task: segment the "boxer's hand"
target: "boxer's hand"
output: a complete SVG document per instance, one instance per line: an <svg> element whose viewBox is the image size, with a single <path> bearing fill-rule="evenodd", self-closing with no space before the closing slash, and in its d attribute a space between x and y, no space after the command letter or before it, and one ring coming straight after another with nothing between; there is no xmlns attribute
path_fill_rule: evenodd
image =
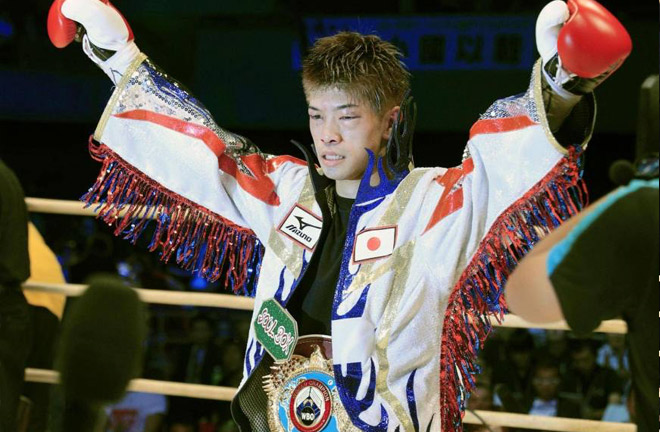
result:
<svg viewBox="0 0 660 432"><path fill-rule="evenodd" d="M544 73L553 90L560 93L564 90L578 95L590 92L616 70L630 53L632 46L630 37L625 29L613 15L594 0L570 0L566 3L560 0L555 0L545 6L539 15L536 25L536 36L537 48L542 58Z"/></svg>
<svg viewBox="0 0 660 432"><path fill-rule="evenodd" d="M133 40L133 33L125 18L106 0L55 0L49 14L49 35L57 30L57 26L51 26L51 21L56 22L61 21L66 24L66 19L77 22L85 30L82 39L83 51L110 77L113 83L117 84L127 68L140 53ZM69 31L67 27L63 27L62 32ZM57 38L50 35L54 43ZM60 37L60 41L64 38Z"/></svg>

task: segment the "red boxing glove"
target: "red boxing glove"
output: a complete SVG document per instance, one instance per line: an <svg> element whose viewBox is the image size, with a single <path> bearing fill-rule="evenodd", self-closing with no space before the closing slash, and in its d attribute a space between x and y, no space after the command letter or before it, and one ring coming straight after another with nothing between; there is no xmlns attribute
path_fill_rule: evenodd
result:
<svg viewBox="0 0 660 432"><path fill-rule="evenodd" d="M50 39L56 47L63 48L75 40L81 41L83 50L111 79L117 85L124 73L140 53L133 40L133 32L123 15L107 0L55 0L50 9L48 19L48 31Z"/></svg>
<svg viewBox="0 0 660 432"><path fill-rule="evenodd" d="M58 48L63 48L69 45L75 38L78 26L74 21L67 18L62 14L61 9L62 3L66 0L55 0L52 4L49 11L47 21L47 29L49 38L53 45Z"/></svg>
<svg viewBox="0 0 660 432"><path fill-rule="evenodd" d="M594 0L568 0L567 5L569 9L570 16L559 32L557 47L562 66L565 70L582 78L592 79L604 75L603 79L617 69L631 52L632 44L629 34L620 22L606 9Z"/></svg>
<svg viewBox="0 0 660 432"><path fill-rule="evenodd" d="M91 26L95 28L85 29L92 32L92 43L99 48L115 51L122 45L134 39L132 29L121 13L107 0L75 1L75 5L67 4L75 19L70 19L61 11L66 0L55 0L50 7L47 22L48 35L52 43L58 48L63 48L67 46L75 39L79 26ZM118 18L122 21L123 25L117 23ZM122 29L127 33L122 35Z"/></svg>

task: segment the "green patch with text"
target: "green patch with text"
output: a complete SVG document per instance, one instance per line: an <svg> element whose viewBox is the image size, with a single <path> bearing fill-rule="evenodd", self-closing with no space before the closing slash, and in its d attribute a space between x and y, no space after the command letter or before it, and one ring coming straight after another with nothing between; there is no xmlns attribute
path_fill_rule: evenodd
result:
<svg viewBox="0 0 660 432"><path fill-rule="evenodd" d="M275 300L271 298L262 303L256 318L253 324L257 340L277 362L286 361L290 359L293 353L298 337L298 333L297 324L294 318Z"/></svg>

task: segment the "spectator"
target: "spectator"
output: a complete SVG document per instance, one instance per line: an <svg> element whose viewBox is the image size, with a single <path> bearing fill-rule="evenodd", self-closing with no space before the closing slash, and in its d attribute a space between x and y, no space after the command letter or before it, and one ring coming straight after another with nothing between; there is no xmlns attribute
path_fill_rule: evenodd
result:
<svg viewBox="0 0 660 432"><path fill-rule="evenodd" d="M242 379L244 350L242 346L236 343L228 342L222 346L222 358L223 378L220 385L232 387L238 387Z"/></svg>
<svg viewBox="0 0 660 432"><path fill-rule="evenodd" d="M622 334L607 334L608 342L600 347L597 353L597 363L601 366L609 368L613 370L617 373L623 384L624 390L624 395L629 395L629 391L632 384L630 380L631 376L630 371L628 351L625 342L625 336ZM609 402L602 419L603 421L616 422L630 422L630 416L627 406L627 397L622 400L614 399Z"/></svg>
<svg viewBox="0 0 660 432"><path fill-rule="evenodd" d="M510 334L514 329L503 327L499 327L494 329L479 355L480 359L489 367L491 368L500 363L507 361L506 346L506 342ZM483 382L483 373L479 378L479 382Z"/></svg>
<svg viewBox="0 0 660 432"><path fill-rule="evenodd" d="M162 395L150 393L132 392L128 392L122 400L106 408L107 421L105 429L106 432L160 432L162 428L164 415L166 411L166 398Z"/></svg>
<svg viewBox="0 0 660 432"><path fill-rule="evenodd" d="M220 384L223 386L237 388L242 380L243 364L244 350L243 345L235 342L228 341L222 345L222 356L223 378ZM219 402L217 406L217 420L218 430L222 432L238 432L238 428L231 415L230 402Z"/></svg>
<svg viewBox="0 0 660 432"><path fill-rule="evenodd" d="M233 321L234 337L236 338L236 342L243 346L247 346L247 342L248 336L250 329L252 323L250 315L240 313Z"/></svg>
<svg viewBox="0 0 660 432"><path fill-rule="evenodd" d="M214 342L215 337L213 321L208 317L204 315L198 315L191 321L190 343L186 344L180 349L177 364L176 364L174 380L188 383L209 384L218 385L222 379L221 353L219 348Z"/></svg>
<svg viewBox="0 0 660 432"><path fill-rule="evenodd" d="M587 340L576 340L571 350L571 366L561 386L562 397L566 397L579 403L581 407L581 417L586 419L601 420L608 403L620 402L623 392L621 380L613 370L596 364L596 354L593 344Z"/></svg>
<svg viewBox="0 0 660 432"><path fill-rule="evenodd" d="M76 233L75 239L68 238L65 242L65 247L60 251L60 255L68 272L67 279L72 283L81 283L94 273L116 273L114 256L115 258L117 253L112 236L106 232L98 230L98 222L88 218L83 218L73 224L68 223L71 228L70 233Z"/></svg>
<svg viewBox="0 0 660 432"><path fill-rule="evenodd" d="M24 379L24 371L29 352L32 328L29 307L20 285L30 276L30 263L28 249L28 222L23 190L13 171L0 160L0 395L2 399L0 406L0 431L13 431L17 429L17 420L16 416Z"/></svg>
<svg viewBox="0 0 660 432"><path fill-rule="evenodd" d="M45 369L52 369L57 341L59 334L59 321L64 310L66 298L63 294L49 293L25 290L24 294L30 306L33 339L30 342L30 352L27 360L26 367ZM63 272L57 258L45 242L37 228L30 222L28 226L28 247L30 259L30 277L27 282L65 283ZM27 432L41 432L47 430L51 397L52 385L45 383L26 382L23 387L23 395L30 403L29 414L25 420Z"/></svg>
<svg viewBox="0 0 660 432"><path fill-rule="evenodd" d="M560 375L565 374L570 364L570 356L568 350L568 343L567 332L562 330L546 330L546 335L545 342L537 354L537 358L550 358L559 368Z"/></svg>
<svg viewBox="0 0 660 432"><path fill-rule="evenodd" d="M532 335L525 329L516 329L510 336L506 344L508 361L494 366L492 379L497 405L501 405L506 412L527 413L532 402L532 387L531 382L533 366L534 343Z"/></svg>
<svg viewBox="0 0 660 432"><path fill-rule="evenodd" d="M532 382L534 393L534 399L528 414L544 416L578 418L580 415L580 409L579 405L569 399L559 398L559 391L561 380L559 366L553 359L545 359L538 362L535 367Z"/></svg>
<svg viewBox="0 0 660 432"><path fill-rule="evenodd" d="M498 409L494 406L493 399L493 395L489 381L480 379L472 393L468 402L468 410L478 410L495 411ZM507 429L497 426L476 425L471 424L464 426L465 432L505 432Z"/></svg>
<svg viewBox="0 0 660 432"><path fill-rule="evenodd" d="M622 334L607 334L608 341L598 350L597 357L597 363L601 366L610 368L617 372L620 377L623 381L627 381L630 376L630 372L628 352L625 345L625 336Z"/></svg>
<svg viewBox="0 0 660 432"><path fill-rule="evenodd" d="M146 288L166 290L183 291L187 290L185 284L168 271L166 266L152 255L132 250L125 260L118 262L117 267L121 276L125 277L129 284Z"/></svg>
<svg viewBox="0 0 660 432"><path fill-rule="evenodd" d="M191 343L183 345L179 350L177 357L173 380L182 382L212 385L220 385L224 377L224 372L222 364L222 351L215 341L214 323L208 316L199 315L192 319L189 338ZM171 397L170 402L169 425L177 430L194 430L200 423L207 424L218 418L218 405L216 401L177 397ZM192 424L194 429L189 429Z"/></svg>
<svg viewBox="0 0 660 432"><path fill-rule="evenodd" d="M494 408L493 399L493 395L491 390L487 385L478 384L474 391L472 393L469 400L468 407L471 410L487 410L492 411Z"/></svg>
<svg viewBox="0 0 660 432"><path fill-rule="evenodd" d="M174 423L170 425L168 431L171 432L195 432L196 428L194 421L190 420L179 420Z"/></svg>

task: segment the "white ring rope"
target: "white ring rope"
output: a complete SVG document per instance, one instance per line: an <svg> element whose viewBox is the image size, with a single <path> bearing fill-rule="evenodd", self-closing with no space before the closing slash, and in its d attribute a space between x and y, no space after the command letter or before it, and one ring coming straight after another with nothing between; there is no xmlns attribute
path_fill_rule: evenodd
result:
<svg viewBox="0 0 660 432"><path fill-rule="evenodd" d="M632 424L604 422L589 420L539 416L502 412L484 411L478 410L474 412L491 426L500 426L524 428L551 431L574 432L636 432L636 426ZM195 384L180 383L143 379L135 379L130 382L128 390L167 395L199 398L226 401L230 401L238 390L234 388ZM32 382L55 384L59 383L59 373L49 370L28 368L25 373L26 380ZM465 424L482 424L478 417L468 411L463 419Z"/></svg>
<svg viewBox="0 0 660 432"><path fill-rule="evenodd" d="M172 396L179 396L214 400L231 401L237 390L236 388L207 385L182 383L138 378L131 381L127 390L130 391L153 393ZM60 375L57 371L43 369L27 368L25 371L25 380L32 382L54 384L59 384Z"/></svg>
<svg viewBox="0 0 660 432"><path fill-rule="evenodd" d="M196 306L213 307L243 310L252 310L254 306L254 301L252 298L235 295L210 293L160 290L152 289L134 288L143 302L150 303L189 306ZM80 296L87 289L88 285L78 284L64 284L27 282L22 285L24 290L52 293L63 294L69 296Z"/></svg>
<svg viewBox="0 0 660 432"><path fill-rule="evenodd" d="M214 307L243 310L252 310L254 306L254 299L230 294L202 293L135 288L143 302L175 305ZM68 296L80 296L88 286L79 284L60 284L27 282L22 286L26 290L64 294ZM554 330L570 330L564 321L546 324L530 323L515 315L507 314L501 324L493 321L494 326L518 328L540 328ZM622 320L606 320L594 331L606 333L627 333L626 323Z"/></svg>
<svg viewBox="0 0 660 432"><path fill-rule="evenodd" d="M229 295L201 293L190 293L137 289L143 301L151 303L220 307L234 309L252 310L254 302L248 298ZM37 198L26 198L27 209L32 212L89 216L96 216L94 210L96 204L84 209L84 203L77 201L71 201ZM570 330L565 322L561 322L546 324L531 323L509 313L502 323L495 323L495 326L519 328L540 328L550 330ZM84 289L84 285L70 285L65 286L52 284L26 284L26 289L64 293L71 296L79 295ZM627 333L627 326L623 320L609 320L604 322L594 331L606 333Z"/></svg>
<svg viewBox="0 0 660 432"><path fill-rule="evenodd" d="M500 426L539 430L550 431L575 432L636 432L637 428L635 424L625 423L604 422L600 421L541 416L504 412L487 411L475 410L474 412L486 422L490 426ZM477 418L472 412L467 411L462 422L469 424L482 424L482 421Z"/></svg>
<svg viewBox="0 0 660 432"><path fill-rule="evenodd" d="M95 209L97 205L92 205L85 209L85 203L78 201L72 201L38 198L26 197L25 201L28 211L38 213L63 214L75 216L96 216Z"/></svg>

